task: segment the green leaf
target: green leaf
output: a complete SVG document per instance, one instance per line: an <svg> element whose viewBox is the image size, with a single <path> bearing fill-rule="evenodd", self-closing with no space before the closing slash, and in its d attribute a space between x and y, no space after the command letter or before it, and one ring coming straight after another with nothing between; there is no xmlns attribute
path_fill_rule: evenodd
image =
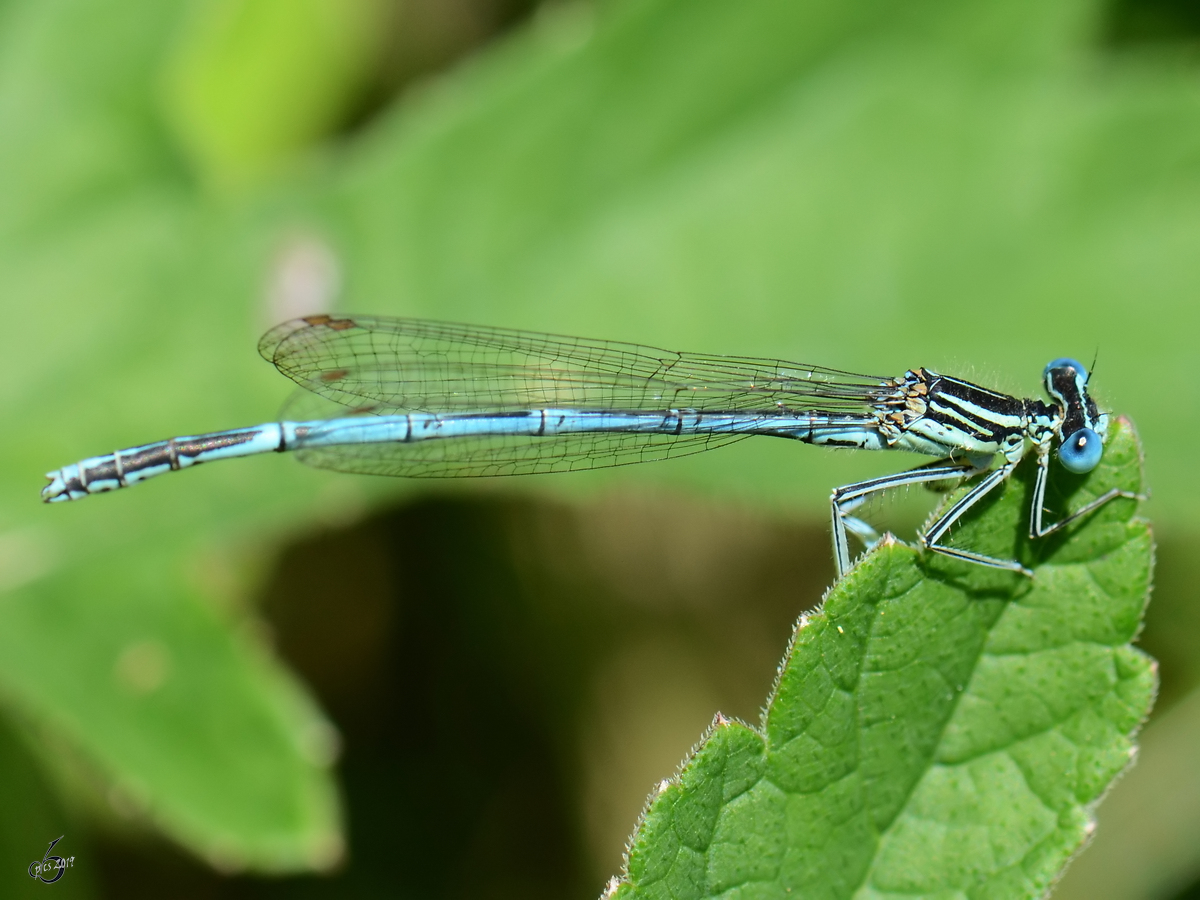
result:
<svg viewBox="0 0 1200 900"><path fill-rule="evenodd" d="M1189 287L1200 281L1200 255L1190 251L1200 223L1200 99L1193 71L1148 59L1105 58L1092 43L1102 5L1092 0L882 3L685 0L627 0L598 5L588 28L552 16L423 93L412 95L339 161L312 210L346 264L345 309L432 317L633 341L682 350L771 356L888 375L920 364L1026 397L1040 391L1040 369L1057 356L1100 357L1094 389L1107 408L1133 417L1156 452L1148 462L1155 516L1192 522L1200 507L1191 440L1178 423L1200 413L1200 399L1160 389L1185 375L1199 318ZM756 445L611 476L676 483L822 516L830 487L890 470L893 460L810 452L799 465L787 446ZM556 481L557 491L576 491L580 478Z"/></svg>
<svg viewBox="0 0 1200 900"><path fill-rule="evenodd" d="M64 836L53 852L64 859L77 855L80 865L72 864L59 880L54 882L56 898L61 893L65 900L90 900L99 896L92 867L88 865L93 858L83 830L72 827L77 823L63 811L44 779L21 736L7 723L0 723L0 808L9 814L0 817L0 865L10 874L5 888L8 896L35 896L32 892L23 894L14 886L20 882L12 875L28 871L31 863L42 859L47 854L49 843L59 836ZM53 878L55 873L51 872L44 877Z"/></svg>
<svg viewBox="0 0 1200 900"><path fill-rule="evenodd" d="M1152 542L1147 523L1134 517L1136 502L1117 499L1055 539L1032 542L1025 536L1033 467L1027 465L987 510L970 518L956 536L965 545L991 553L1006 547L1033 564L1033 580L923 553L890 539L880 544L831 590L819 611L801 618L759 729L720 718L677 778L662 785L633 837L625 876L613 893L623 899L914 897L1030 898L1042 896L1091 831L1091 808L1132 757L1132 735L1149 711L1156 684L1152 661L1129 644L1137 632L1151 582ZM1142 458L1132 427L1122 419L1115 427L1102 466L1085 477L1053 472L1063 500L1073 509L1111 488L1140 491Z"/></svg>
<svg viewBox="0 0 1200 900"><path fill-rule="evenodd" d="M198 3L166 68L166 103L168 114L191 157L211 180L224 184L242 182L271 171L283 159L326 135L351 112L383 48L386 6L376 0L206 0Z"/></svg>
<svg viewBox="0 0 1200 900"><path fill-rule="evenodd" d="M1133 417L1156 452L1148 463L1155 515L1192 523L1200 506L1189 421L1200 415L1200 398L1159 389L1166 372L1181 378L1199 320L1187 286L1200 281L1200 255L1189 251L1200 222L1200 99L1192 71L1143 59L1103 59L1091 42L1101 6L1089 0L882 3L637 0L597 6L592 26L566 41L552 17L424 94L411 96L343 159L313 209L347 266L345 310L411 314L633 341L702 352L765 355L888 374L920 364L1028 397L1046 361L1068 353L1088 360L1099 349L1096 390L1105 407ZM886 471L893 461L810 453L799 467L788 447L757 445L615 476L682 483L822 515L830 487ZM574 491L581 480L565 479L555 490Z"/></svg>
<svg viewBox="0 0 1200 900"><path fill-rule="evenodd" d="M93 560L89 567L67 569L45 578L38 602L18 593L5 610L6 631L0 632L0 674L21 707L38 711L38 721L79 749L76 766L109 786L103 790L122 813L145 819L221 868L290 871L326 867L341 854L340 818L336 794L327 774L337 744L331 728L289 676L193 597L166 595L165 602L143 603L139 594L154 598L153 581L169 581L180 561L147 540L147 552L165 568L143 567L137 575L150 581L127 598L107 596L103 604L74 604L74 598L88 598L91 579L122 570L125 562ZM12 636L52 634L58 624L63 646L41 639L22 642Z"/></svg>
<svg viewBox="0 0 1200 900"><path fill-rule="evenodd" d="M0 394L0 407L25 437L4 442L0 503L0 678L5 709L32 725L30 742L62 786L90 788L106 815L129 814L225 869L309 870L328 866L341 852L341 816L330 770L335 747L330 725L299 683L254 638L254 622L244 604L247 564L228 545L248 541L245 531L205 540L231 523L221 502L170 500L156 512L143 501L54 510L38 502L40 474L90 446L124 443L143 427L120 410L128 404L170 416L172 369L187 359L198 372L211 347L244 338L246 366L230 363L229 378L254 384L254 324L213 329L213 319L233 323L255 275L213 245L241 232L189 191L155 110L157 69L181 14L180 6L149 1L102 4L9 2L0 34L0 191L9 199L0 206L0 279L6 292L8 325L0 339L14 374ZM196 394L188 417L242 417L230 383L209 413ZM113 393L67 410L50 400L70 394L70 384ZM141 378L138 366L169 358L159 377ZM174 348L155 344L171 333L181 336ZM62 438L75 445L64 458Z"/></svg>

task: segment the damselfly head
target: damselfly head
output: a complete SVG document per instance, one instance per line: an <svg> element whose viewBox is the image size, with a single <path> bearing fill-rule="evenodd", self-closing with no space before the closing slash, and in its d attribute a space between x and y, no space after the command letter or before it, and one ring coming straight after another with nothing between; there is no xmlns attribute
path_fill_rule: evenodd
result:
<svg viewBox="0 0 1200 900"><path fill-rule="evenodd" d="M1100 412L1088 391L1088 371L1079 361L1069 358L1059 358L1049 363L1044 370L1044 381L1047 392L1058 404L1061 411L1058 454L1060 462L1069 471L1080 474L1088 472L1095 468L1101 460L1108 422L1108 415Z"/></svg>

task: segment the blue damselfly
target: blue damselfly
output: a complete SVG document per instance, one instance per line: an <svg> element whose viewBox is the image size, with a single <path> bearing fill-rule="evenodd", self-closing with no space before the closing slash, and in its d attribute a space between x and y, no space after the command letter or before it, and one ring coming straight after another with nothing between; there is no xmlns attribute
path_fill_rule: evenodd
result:
<svg viewBox="0 0 1200 900"><path fill-rule="evenodd" d="M871 545L879 535L853 512L873 495L891 488L984 476L919 537L930 551L979 564L1030 574L1020 563L944 545L953 523L1007 478L1032 450L1037 466L1029 528L1030 537L1042 538L1126 492L1114 489L1052 524L1043 520L1052 445L1066 470L1087 473L1100 463L1109 420L1090 397L1086 367L1069 358L1055 359L1044 369L1044 386L1052 402L1016 398L919 367L893 379L776 360L677 353L629 344L399 318L317 316L291 320L269 331L258 345L261 354L301 387L275 423L156 442L91 458L50 473L42 497L49 502L77 499L207 461L277 451L294 451L304 463L345 472L418 477L486 476L581 470L683 456L761 434L837 448L910 451L936 458L915 469L840 487L831 497L834 553L839 575L850 568L849 531Z"/></svg>

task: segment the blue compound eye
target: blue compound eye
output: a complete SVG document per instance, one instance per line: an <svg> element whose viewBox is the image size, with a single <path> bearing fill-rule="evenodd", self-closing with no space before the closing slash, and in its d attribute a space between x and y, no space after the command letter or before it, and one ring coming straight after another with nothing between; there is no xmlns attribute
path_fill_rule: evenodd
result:
<svg viewBox="0 0 1200 900"><path fill-rule="evenodd" d="M1088 472L1095 468L1100 461L1103 450L1102 440L1096 432L1088 428L1081 428L1060 444L1058 453L1060 461L1067 470L1079 474Z"/></svg>
<svg viewBox="0 0 1200 900"><path fill-rule="evenodd" d="M1088 376L1086 368L1078 361L1074 359L1065 357L1052 360L1046 367L1044 371L1044 379L1049 376L1051 370L1070 367L1075 369L1076 373L1086 382Z"/></svg>

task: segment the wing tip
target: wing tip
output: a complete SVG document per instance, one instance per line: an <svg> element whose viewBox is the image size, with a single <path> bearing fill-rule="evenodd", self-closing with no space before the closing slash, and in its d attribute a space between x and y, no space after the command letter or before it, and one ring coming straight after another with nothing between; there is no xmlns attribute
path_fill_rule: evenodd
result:
<svg viewBox="0 0 1200 900"><path fill-rule="evenodd" d="M260 355L269 362L276 363L279 357L280 348L295 336L304 332L316 332L326 330L341 332L348 331L361 327L357 320L350 316L335 316L327 314L315 314L285 321L268 330L259 341L258 348Z"/></svg>

